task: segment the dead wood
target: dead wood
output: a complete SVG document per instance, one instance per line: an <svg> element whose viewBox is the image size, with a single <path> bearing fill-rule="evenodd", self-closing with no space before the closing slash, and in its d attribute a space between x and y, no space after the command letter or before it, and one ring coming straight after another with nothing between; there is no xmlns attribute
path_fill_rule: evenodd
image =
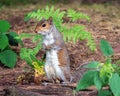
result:
<svg viewBox="0 0 120 96"><path fill-rule="evenodd" d="M5 89L4 90L4 95L2 96L47 96L45 95L34 92L29 91L18 87L16 86L12 86L10 87L9 87Z"/></svg>

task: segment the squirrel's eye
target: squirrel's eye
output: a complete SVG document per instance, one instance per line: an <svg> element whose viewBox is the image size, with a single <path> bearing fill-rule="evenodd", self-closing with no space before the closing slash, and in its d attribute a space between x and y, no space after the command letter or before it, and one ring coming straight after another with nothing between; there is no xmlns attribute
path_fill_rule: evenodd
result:
<svg viewBox="0 0 120 96"><path fill-rule="evenodd" d="M46 27L46 24L42 24L42 27Z"/></svg>

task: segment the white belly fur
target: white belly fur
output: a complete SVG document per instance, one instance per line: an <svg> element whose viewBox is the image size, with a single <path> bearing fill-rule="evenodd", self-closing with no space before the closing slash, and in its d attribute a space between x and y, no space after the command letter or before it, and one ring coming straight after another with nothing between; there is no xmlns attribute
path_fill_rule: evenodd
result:
<svg viewBox="0 0 120 96"><path fill-rule="evenodd" d="M45 70L46 74L49 80L50 78L50 80L58 78L64 81L65 81L65 77L64 74L61 69L59 65L58 56L57 55L57 51L52 49L49 51L47 51L46 56Z"/></svg>
<svg viewBox="0 0 120 96"><path fill-rule="evenodd" d="M47 35L44 37L44 38L43 42L46 46L54 43L53 34L51 33Z"/></svg>
<svg viewBox="0 0 120 96"><path fill-rule="evenodd" d="M49 80L50 78L50 80L58 78L64 81L66 80L64 74L59 65L59 62L57 54L57 52L59 51L52 49L48 51L47 50L46 55L45 70L46 74ZM44 37L44 38L43 42L46 46L54 43L55 42L53 38L53 34L51 33L47 35Z"/></svg>

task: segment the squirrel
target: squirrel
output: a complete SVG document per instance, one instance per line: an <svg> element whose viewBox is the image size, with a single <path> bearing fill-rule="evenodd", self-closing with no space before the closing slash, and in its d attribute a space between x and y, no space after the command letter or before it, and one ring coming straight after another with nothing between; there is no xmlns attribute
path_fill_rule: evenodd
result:
<svg viewBox="0 0 120 96"><path fill-rule="evenodd" d="M58 30L57 29L53 22L52 17L50 17L50 18L46 20L44 19L40 20L35 29L35 32L42 35L43 37L43 42L42 46L45 51L46 49L46 55L45 68L45 72L47 76L47 79L53 83L55 83L59 81L60 84L62 82L67 83L72 81L72 77L70 71L70 60L68 54L67 49L63 40L62 36Z"/></svg>

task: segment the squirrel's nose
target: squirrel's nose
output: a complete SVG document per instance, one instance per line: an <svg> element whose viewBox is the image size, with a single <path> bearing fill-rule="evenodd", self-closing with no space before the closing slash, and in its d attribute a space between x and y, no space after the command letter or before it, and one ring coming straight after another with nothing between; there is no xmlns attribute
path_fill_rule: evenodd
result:
<svg viewBox="0 0 120 96"><path fill-rule="evenodd" d="M36 33L37 33L36 29L35 32Z"/></svg>

